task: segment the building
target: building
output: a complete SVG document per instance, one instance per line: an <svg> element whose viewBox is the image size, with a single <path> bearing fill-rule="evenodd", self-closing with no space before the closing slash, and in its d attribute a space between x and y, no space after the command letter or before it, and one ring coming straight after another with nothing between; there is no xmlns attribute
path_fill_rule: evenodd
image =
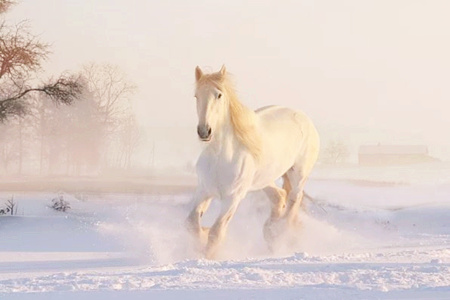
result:
<svg viewBox="0 0 450 300"><path fill-rule="evenodd" d="M360 165L392 165L411 164L428 162L437 160L429 155L427 146L421 145L382 145L364 145L359 147L358 160Z"/></svg>

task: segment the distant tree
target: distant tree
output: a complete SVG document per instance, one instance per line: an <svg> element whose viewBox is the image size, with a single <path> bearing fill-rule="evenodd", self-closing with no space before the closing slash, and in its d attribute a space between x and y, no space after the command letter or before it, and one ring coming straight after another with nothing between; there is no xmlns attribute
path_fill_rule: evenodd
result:
<svg viewBox="0 0 450 300"><path fill-rule="evenodd" d="M40 95L38 101L35 101L33 108L36 112L33 114L34 118L35 146L40 173L43 174L46 166L48 174L58 174L75 175L90 174L98 167L103 135L96 104L89 93L86 91L79 96L79 100L69 106L60 107L56 107L48 97L44 95Z"/></svg>
<svg viewBox="0 0 450 300"><path fill-rule="evenodd" d="M84 66L81 74L86 82L87 88L91 96L97 107L99 126L101 126L103 134L103 142L105 151L102 154L103 165L106 166L124 167L128 166L131 160L131 156L135 149L135 145L138 139L136 131L137 127L131 105L131 97L137 89L127 78L125 73L117 66L106 63L100 64L92 63Z"/></svg>
<svg viewBox="0 0 450 300"><path fill-rule="evenodd" d="M57 211L64 212L65 212L70 209L71 209L70 203L65 200L63 195L60 195L56 198L52 199L52 204L50 207Z"/></svg>
<svg viewBox="0 0 450 300"><path fill-rule="evenodd" d="M0 14L1 14L7 11L12 4L14 4L15 1L7 0L0 0Z"/></svg>
<svg viewBox="0 0 450 300"><path fill-rule="evenodd" d="M80 175L94 171L100 163L100 154L104 145L103 140L104 132L96 104L90 93L87 91L83 95L80 101L71 106L66 108L66 120L61 120L67 123L67 131L65 137L67 142L66 146L67 160L68 166L71 167L70 173L76 175Z"/></svg>
<svg viewBox="0 0 450 300"><path fill-rule="evenodd" d="M17 138L17 126L8 126L4 124L0 124L0 160L1 170L7 175L10 171L10 165L17 162L19 155L18 156L19 150L19 144Z"/></svg>
<svg viewBox="0 0 450 300"><path fill-rule="evenodd" d="M324 156L323 161L327 163L335 164L345 162L349 155L349 151L348 148L342 141L338 140L332 140L324 149L323 154Z"/></svg>
<svg viewBox="0 0 450 300"><path fill-rule="evenodd" d="M14 196L13 196L9 199L8 199L5 205L5 207L0 209L0 215L7 215L5 214L16 215L17 213L17 204L14 200Z"/></svg>
<svg viewBox="0 0 450 300"><path fill-rule="evenodd" d="M57 169L61 169L62 165L61 159L66 144L66 140L68 133L68 121L66 107L56 107L49 98L42 94L35 96L36 100L32 102L32 107L34 120L33 124L34 128L34 136L36 144L35 151L38 158L39 173L42 174L46 173L51 175Z"/></svg>
<svg viewBox="0 0 450 300"><path fill-rule="evenodd" d="M124 120L128 119L131 113L131 109L130 98L136 90L136 86L127 80L125 73L117 66L106 63L101 64L91 63L84 66L81 74L86 81L87 87L98 107L100 120L105 124L107 130L106 134L113 133Z"/></svg>
<svg viewBox="0 0 450 300"><path fill-rule="evenodd" d="M41 93L45 94L57 103L69 104L73 102L81 91L81 84L77 77L68 75L62 75L55 79L51 79L41 84L36 85L31 83L32 79L41 68L41 64L47 57L49 53L49 48L48 44L42 43L30 32L26 22L21 22L12 26L6 23L3 16L16 1L4 0L0 0L0 123L12 116L19 116L23 115L27 112L28 104L25 97L31 93Z"/></svg>
<svg viewBox="0 0 450 300"><path fill-rule="evenodd" d="M117 139L118 144L117 161L118 166L128 169L132 166L131 165L132 157L143 138L142 132L140 129L136 119L134 115L130 115L121 125L118 130Z"/></svg>

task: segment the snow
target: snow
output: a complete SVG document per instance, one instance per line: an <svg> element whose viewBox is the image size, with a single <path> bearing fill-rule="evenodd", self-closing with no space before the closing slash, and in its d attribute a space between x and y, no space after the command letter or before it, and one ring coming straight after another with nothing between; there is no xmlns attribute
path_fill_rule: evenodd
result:
<svg viewBox="0 0 450 300"><path fill-rule="evenodd" d="M450 299L450 185L448 181L438 181L434 184L417 184L413 181L394 184L338 179L311 179L306 190L314 200L305 199L301 227L294 231L281 233L271 252L263 240L262 226L269 212L268 201L262 193L253 193L244 200L231 223L228 235L218 260L212 261L201 258L184 229L184 219L189 209L190 194L177 192L166 194L86 194L82 196L63 195L73 208L65 214L49 208L56 195L51 193L15 193L14 198L19 205L18 216L0 216L0 299L212 299L293 299ZM214 202L205 217L205 225L210 224L219 210L219 204ZM0 200L7 199L11 193L1 193Z"/></svg>

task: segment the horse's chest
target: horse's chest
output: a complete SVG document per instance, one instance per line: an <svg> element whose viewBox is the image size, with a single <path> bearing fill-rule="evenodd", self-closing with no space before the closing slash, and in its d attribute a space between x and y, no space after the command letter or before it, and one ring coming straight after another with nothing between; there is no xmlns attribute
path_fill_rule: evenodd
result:
<svg viewBox="0 0 450 300"><path fill-rule="evenodd" d="M217 196L222 197L225 195L229 195L235 192L243 189L250 184L251 184L252 180L248 171L248 167L246 166L245 159L241 157L236 157L233 159L224 159L223 157L214 155L201 155L197 164L197 172L200 179L211 192Z"/></svg>

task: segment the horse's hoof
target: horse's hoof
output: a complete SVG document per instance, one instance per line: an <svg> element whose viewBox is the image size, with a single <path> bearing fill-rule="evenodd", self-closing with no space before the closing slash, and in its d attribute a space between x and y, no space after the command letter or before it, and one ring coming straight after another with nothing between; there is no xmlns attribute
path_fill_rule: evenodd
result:
<svg viewBox="0 0 450 300"><path fill-rule="evenodd" d="M265 223L263 233L265 239L270 251L274 253L274 246L286 230L286 223L283 219L279 219L277 220L270 220Z"/></svg>
<svg viewBox="0 0 450 300"><path fill-rule="evenodd" d="M298 216L297 218L289 219L288 218L287 223L290 229L296 231L301 229L302 227L302 223L299 219Z"/></svg>

